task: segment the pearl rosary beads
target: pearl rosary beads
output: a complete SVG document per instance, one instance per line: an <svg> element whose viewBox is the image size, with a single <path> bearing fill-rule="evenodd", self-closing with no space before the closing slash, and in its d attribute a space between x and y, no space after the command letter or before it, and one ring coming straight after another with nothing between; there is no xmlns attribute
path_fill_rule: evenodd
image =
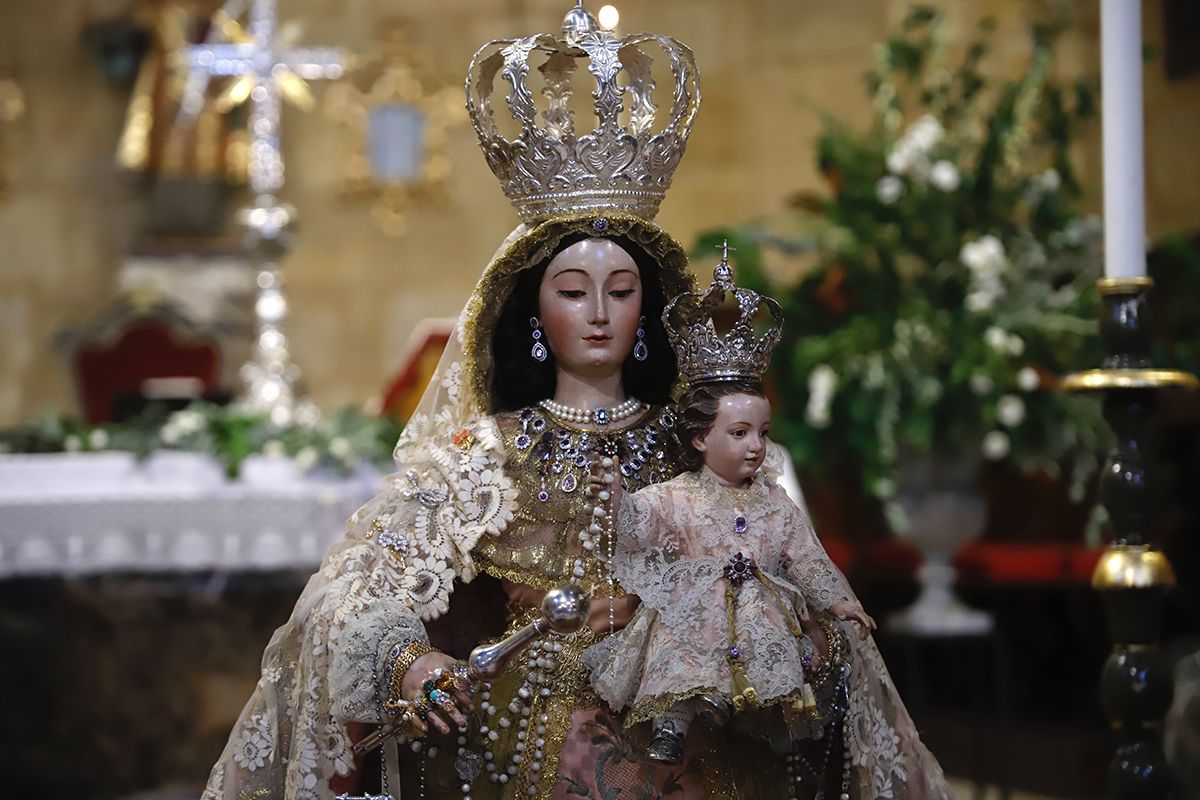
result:
<svg viewBox="0 0 1200 800"><path fill-rule="evenodd" d="M597 560L604 564L608 588L610 633L615 632L615 606L614 602L615 582L612 569L616 540L614 529L614 515L611 506L611 486L616 482L613 458L607 456L601 459L600 490L589 484L586 491L588 496L595 498L595 503L585 505L584 512L588 520L588 526L581 530L578 537L583 550L598 555ZM574 565L573 575L578 578L584 577L586 570L583 560L579 558ZM597 553L597 548L603 546L604 554Z"/></svg>
<svg viewBox="0 0 1200 800"><path fill-rule="evenodd" d="M507 764L501 762L489 747L483 751L484 766L492 783L506 784L518 774L524 762L530 773L529 787L535 786L542 767L546 729L549 718L545 712L534 718L532 712L536 701L551 697L550 677L556 666L556 658L563 648L562 643L546 638L535 641L529 648L527 664L529 671L524 681L507 707L507 715L491 701L491 684L485 683L481 696L481 708L486 717L479 731L487 746L500 740L502 730L516 729L516 740ZM466 736L459 736L458 743L460 757L466 753ZM464 795L470 790L469 784L463 784Z"/></svg>

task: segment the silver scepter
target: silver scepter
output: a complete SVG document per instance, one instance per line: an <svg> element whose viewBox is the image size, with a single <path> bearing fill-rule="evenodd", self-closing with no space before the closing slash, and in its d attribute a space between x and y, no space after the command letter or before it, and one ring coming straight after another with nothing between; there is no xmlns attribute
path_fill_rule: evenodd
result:
<svg viewBox="0 0 1200 800"><path fill-rule="evenodd" d="M546 634L567 635L579 630L586 622L591 597L576 585L565 585L547 592L541 603L541 616L495 644L474 648L467 659L468 678L473 682L492 679L500 675L510 661L536 639ZM390 723L386 723L352 747L355 753L367 752L378 746L387 738L400 732L400 726Z"/></svg>

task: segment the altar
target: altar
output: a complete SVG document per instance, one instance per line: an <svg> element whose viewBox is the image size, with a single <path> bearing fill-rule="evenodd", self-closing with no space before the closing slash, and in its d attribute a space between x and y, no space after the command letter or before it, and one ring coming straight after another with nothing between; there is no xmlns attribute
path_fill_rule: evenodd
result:
<svg viewBox="0 0 1200 800"><path fill-rule="evenodd" d="M28 454L0 456L0 578L98 575L106 573L173 573L203 571L237 571L314 570L327 546L343 535L346 518L371 497L380 475L373 467L362 465L351 475L341 476L319 471L305 472L286 457L253 456L244 461L238 479L228 479L221 464L205 454L159 450L143 460L128 452Z"/></svg>

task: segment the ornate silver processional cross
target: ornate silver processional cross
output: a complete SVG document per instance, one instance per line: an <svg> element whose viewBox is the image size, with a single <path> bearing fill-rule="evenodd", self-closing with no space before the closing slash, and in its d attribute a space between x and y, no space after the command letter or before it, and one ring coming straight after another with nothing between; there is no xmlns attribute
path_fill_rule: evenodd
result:
<svg viewBox="0 0 1200 800"><path fill-rule="evenodd" d="M250 94L249 136L249 174L251 187L256 194L274 194L283 186L284 175L279 136L281 109L280 82L288 72L304 80L339 79L344 73L343 55L335 48L308 48L280 49L276 42L277 20L274 0L254 0L250 3L248 29L251 41L242 43L205 43L188 47L190 77L181 110L188 115L196 114L203 99L209 77L249 77L254 81ZM233 2L223 9L231 17L238 17Z"/></svg>
<svg viewBox="0 0 1200 800"><path fill-rule="evenodd" d="M245 408L266 413L277 425L316 422L317 410L310 400L298 399L295 387L300 371L291 360L283 325L288 308L283 294L279 264L290 243L289 229L296 215L292 207L279 204L276 196L284 182L284 166L280 146L281 82L289 78L307 80L340 78L344 71L342 53L332 48L281 48L277 42L277 20L274 0L252 0L249 7L248 42L208 42L188 47L189 77L179 113L193 119L203 105L210 77L250 78L248 130L249 134L248 177L255 196L253 205L239 215L249 234L252 249L258 260L258 294L255 306L257 334L252 359L240 368L244 389L238 401ZM230 18L240 17L245 7L243 0L233 0L220 11Z"/></svg>

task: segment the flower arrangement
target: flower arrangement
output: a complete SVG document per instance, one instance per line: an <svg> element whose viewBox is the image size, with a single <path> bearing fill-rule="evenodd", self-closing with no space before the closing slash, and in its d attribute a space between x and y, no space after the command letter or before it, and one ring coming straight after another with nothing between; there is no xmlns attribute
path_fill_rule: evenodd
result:
<svg viewBox="0 0 1200 800"><path fill-rule="evenodd" d="M0 453L129 451L143 457L159 449L207 453L221 462L230 478L238 476L242 461L254 454L289 457L302 472L325 468L343 474L351 473L363 462L370 462L385 470L390 468L392 449L399 436L401 423L386 417L368 416L350 407L308 425L277 426L264 415L248 412L232 406L221 406L209 403L195 403L174 412L152 407L141 415L126 422L92 427L70 418L50 414L30 423L0 432Z"/></svg>
<svg viewBox="0 0 1200 800"><path fill-rule="evenodd" d="M819 166L831 189L827 196L798 196L799 230L784 234L765 224L702 236L700 253L727 236L737 249L738 279L780 299L788 319L772 378L782 402L776 415L776 437L787 444L799 465L817 471L847 465L862 475L865 489L882 501L893 530L906 526L895 496L901 459L913 454L947 454L957 464L1007 460L1028 471L1044 471L1068 479L1072 498L1081 500L1109 433L1095 401L1054 391L1058 376L1100 363L1095 282L1102 275L1099 219L1079 213L1080 187L1068 155L1073 134L1093 112L1092 91L1085 82L1070 87L1051 81L1049 70L1057 27L1034 27L1031 60L1019 80L992 82L979 71L993 28L985 22L958 65L946 64L940 14L920 7L908 14L900 33L878 46L876 67L866 76L874 108L872 126L860 132L828 120L818 143ZM772 278L766 264L770 258L807 258L808 267L797 281Z"/></svg>

